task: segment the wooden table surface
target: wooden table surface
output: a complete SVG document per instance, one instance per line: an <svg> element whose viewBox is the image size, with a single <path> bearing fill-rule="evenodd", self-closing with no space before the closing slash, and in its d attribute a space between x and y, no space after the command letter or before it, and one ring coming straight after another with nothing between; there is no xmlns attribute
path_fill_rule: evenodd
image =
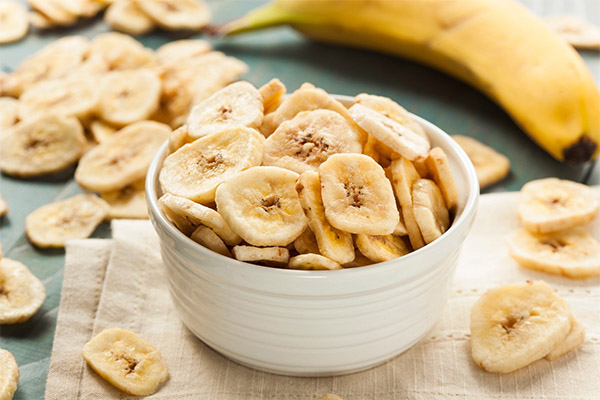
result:
<svg viewBox="0 0 600 400"><path fill-rule="evenodd" d="M369 52L319 44L308 41L288 28L277 28L272 30L254 33L228 40L213 40L215 48L244 61L250 66L250 72L243 78L258 86L277 76L292 90L307 81L332 93L351 95L366 92L391 97L411 111L429 120L451 134L461 134L476 137L509 157L512 164L512 171L509 177L485 192L517 190L527 181L542 177L555 176L593 184L600 184L600 168L589 165L569 165L558 163L528 139L501 109L481 94L468 86L435 70L393 57ZM47 203L69 197L81 191L74 182L71 170L54 176L27 180L16 180L4 175L0 176L0 192L9 204L10 212L0 221L0 240L5 256L24 262L43 282L49 294L42 308L35 317L23 324L0 327L0 347L12 351L20 367L21 378L15 399L42 399L49 364L63 277L64 250L39 250L29 244L24 234L24 220L29 213ZM66 35L79 34L91 38L108 29L100 17L71 28L41 33L33 32L24 40L12 45L0 46L0 64L4 70L15 69L23 59L52 41ZM540 15L571 13L582 16L600 26L600 2L596 0L522 0L526 5ZM216 23L229 20L260 4L263 1L243 0L209 0ZM145 45L154 49L167 41L178 39L176 35L158 32L138 38ZM600 52L581 53L598 82L600 80ZM109 224L102 224L93 237L110 238Z"/></svg>

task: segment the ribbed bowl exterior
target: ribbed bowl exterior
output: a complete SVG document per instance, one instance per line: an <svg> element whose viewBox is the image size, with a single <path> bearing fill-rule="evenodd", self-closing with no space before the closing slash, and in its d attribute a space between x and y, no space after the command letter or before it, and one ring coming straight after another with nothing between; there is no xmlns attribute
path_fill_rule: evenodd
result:
<svg viewBox="0 0 600 400"><path fill-rule="evenodd" d="M429 331L440 316L446 302L462 244L470 229L476 212L479 188L474 170L465 153L440 129L415 116L429 133L433 145L442 147L448 156L459 191L458 210L452 227L441 237L427 246L401 258L365 267L333 271L299 271L262 267L237 261L217 254L197 244L177 230L160 211L157 200L161 192L158 182L159 171L167 152L166 143L156 156L148 172L146 190L151 220L160 238L162 258L167 272L171 296L180 318L193 333L213 349L241 364L273 373L300 376L320 376L344 374L367 369L383 362L406 350L417 342ZM352 100L338 95L339 100L347 104Z"/></svg>

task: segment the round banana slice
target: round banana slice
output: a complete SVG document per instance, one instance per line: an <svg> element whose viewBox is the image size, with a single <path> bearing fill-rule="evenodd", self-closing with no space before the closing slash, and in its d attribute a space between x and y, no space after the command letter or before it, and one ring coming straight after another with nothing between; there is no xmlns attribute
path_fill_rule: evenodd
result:
<svg viewBox="0 0 600 400"><path fill-rule="evenodd" d="M138 6L159 25L165 29L172 30L199 30L209 24L211 19L211 13L209 7L201 0L135 0Z"/></svg>
<svg viewBox="0 0 600 400"><path fill-rule="evenodd" d="M399 123L371 109L360 104L354 104L348 111L357 124L371 135L398 154L410 160L414 160L420 157L426 157L430 147L429 142L406 126Z"/></svg>
<svg viewBox="0 0 600 400"><path fill-rule="evenodd" d="M49 29L55 27L55 23L43 14L39 12L35 11L31 11L28 15L31 26L35 28L40 30Z"/></svg>
<svg viewBox="0 0 600 400"><path fill-rule="evenodd" d="M133 333L122 329L112 328L101 332L84 345L82 353L83 357L90 367L104 379L125 393L137 396L147 396L156 392L160 384L166 381L169 375L167 366L163 359L161 354L156 348Z"/></svg>
<svg viewBox="0 0 600 400"><path fill-rule="evenodd" d="M546 360L552 361L580 347L584 343L585 339L585 327L578 319L571 315L570 319L571 325L571 329L566 339L555 347L552 351L545 356Z"/></svg>
<svg viewBox="0 0 600 400"><path fill-rule="evenodd" d="M148 214L144 187L145 183L145 179L142 179L120 190L102 193L100 193L101 198L109 204L110 208L105 219L148 219Z"/></svg>
<svg viewBox="0 0 600 400"><path fill-rule="evenodd" d="M291 171L276 167L253 167L230 178L217 188L215 199L218 210L230 227L248 243L257 246L285 246L293 242L307 227L307 219L301 206L298 194L295 188L298 175Z"/></svg>
<svg viewBox="0 0 600 400"><path fill-rule="evenodd" d="M412 188L413 184L418 181L421 177L414 166L412 162L404 158L397 158L392 161L391 167L393 187L397 198L401 206L402 214L412 247L416 250L424 246L425 242L416 220L413 209Z"/></svg>
<svg viewBox="0 0 600 400"><path fill-rule="evenodd" d="M0 168L5 174L21 177L33 177L55 172L62 170L76 162L82 155L86 141L83 133L83 129L77 118L51 115L46 115L35 119L21 122L13 127L8 134L0 139Z"/></svg>
<svg viewBox="0 0 600 400"><path fill-rule="evenodd" d="M332 154L341 153L363 153L358 131L336 112L328 110L315 110L298 113L293 119L284 122L266 139L263 165L271 165L289 169L300 174L306 171L318 171L319 166Z"/></svg>
<svg viewBox="0 0 600 400"><path fill-rule="evenodd" d="M263 116L263 108L262 97L256 88L251 84L244 81L240 81L231 84L217 92L207 99L193 107L186 124L189 134L192 138L198 138L229 129L241 127L258 128L262 122Z"/></svg>
<svg viewBox="0 0 600 400"><path fill-rule="evenodd" d="M488 372L505 373L512 372L544 357L565 340L571 328L569 308L563 300L558 297L550 286L542 281L505 285L489 290L472 307L470 324L472 357L476 364Z"/></svg>
<svg viewBox="0 0 600 400"><path fill-rule="evenodd" d="M14 73L10 74L2 86L2 93L14 97L18 97L27 89L37 83L47 79L53 79L65 76L80 65L88 54L90 47L89 41L85 38L80 36L70 36L54 41L42 50L27 58L21 63Z"/></svg>
<svg viewBox="0 0 600 400"><path fill-rule="evenodd" d="M90 122L89 129L94 139L98 143L103 143L114 137L114 135L117 131L117 128L101 120L96 119Z"/></svg>
<svg viewBox="0 0 600 400"><path fill-rule="evenodd" d="M19 100L18 115L20 120L26 120L48 113L69 116L75 116L79 118L85 118L93 112L98 104L100 97L100 93L96 83L87 76L81 75L75 75L69 77L45 81L37 84L31 87L23 93Z"/></svg>
<svg viewBox="0 0 600 400"><path fill-rule="evenodd" d="M7 129L15 124L17 120L18 100L10 97L0 97L0 138L6 134Z"/></svg>
<svg viewBox="0 0 600 400"><path fill-rule="evenodd" d="M336 262L318 254L312 254L301 254L297 256L293 257L289 260L288 269L308 270L336 270L343 269L341 265Z"/></svg>
<svg viewBox="0 0 600 400"><path fill-rule="evenodd" d="M9 351L0 348L0 399L8 400L12 399L17 389L18 383L20 376L18 366L14 357Z"/></svg>
<svg viewBox="0 0 600 400"><path fill-rule="evenodd" d="M126 127L116 133L113 138L95 147L83 156L75 172L75 181L85 189L102 193L120 189L144 177L154 155L160 146L167 140L171 130L168 126L152 121L142 121Z"/></svg>
<svg viewBox="0 0 600 400"><path fill-rule="evenodd" d="M512 234L509 240L509 245L511 256L525 267L553 274L566 276L572 278L579 279L600 276L600 243L583 228L577 227L569 230L545 234L534 234L522 229Z"/></svg>
<svg viewBox="0 0 600 400"><path fill-rule="evenodd" d="M110 32L99 35L92 40L91 45L91 53L102 56L109 66L110 70L122 70L144 68L152 68L158 65L151 50L144 47L137 41L130 36L115 32Z"/></svg>
<svg viewBox="0 0 600 400"><path fill-rule="evenodd" d="M203 203L210 203L214 201L216 188L222 183L239 172L261 164L264 138L256 130L241 127L241 128L232 129L201 138L180 148L165 159L159 178L163 192L170 193Z"/></svg>
<svg viewBox="0 0 600 400"><path fill-rule="evenodd" d="M68 26L74 24L77 19L77 15L68 11L61 0L28 0L29 5L35 10L36 10L48 18L55 25Z"/></svg>
<svg viewBox="0 0 600 400"><path fill-rule="evenodd" d="M313 171L309 171L302 174L298 180L296 188L299 194L300 201L305 213L308 218L309 232L313 232L318 245L319 253L330 259L342 264L351 262L355 258L352 236L347 232L342 231L331 226L327 220L321 194L321 185L318 173Z"/></svg>
<svg viewBox="0 0 600 400"><path fill-rule="evenodd" d="M399 223L399 215L390 181L385 176L384 169L370 157L360 154L347 154L334 154L320 166L319 173L322 189L322 196L327 221L334 227L340 230L357 234L382 235L391 234Z"/></svg>
<svg viewBox="0 0 600 400"><path fill-rule="evenodd" d="M453 138L465 152L473 164L476 172L480 187L482 189L492 185L504 179L510 173L510 160L505 156L497 152L492 148L472 138L458 135L454 135Z"/></svg>
<svg viewBox="0 0 600 400"><path fill-rule="evenodd" d="M173 64L181 62L185 62L190 59L206 54L212 50L212 45L206 41L198 39L183 39L185 40L180 40L168 42L157 49L155 54L159 63L164 65Z"/></svg>
<svg viewBox="0 0 600 400"><path fill-rule="evenodd" d="M241 240L240 236L231 230L230 226L217 211L182 197L175 196L168 193L162 196L159 200L162 210L166 215L185 235L189 236L195 231L198 226L203 225L209 227L229 245L237 245Z"/></svg>
<svg viewBox="0 0 600 400"><path fill-rule="evenodd" d="M149 32L154 29L155 25L153 20L139 8L134 0L119 0L110 5L106 11L104 17L106 24L116 30L132 35L142 35Z"/></svg>
<svg viewBox="0 0 600 400"><path fill-rule="evenodd" d="M275 78L259 88L259 92L263 100L263 107L265 115L269 113L274 111L283 101L283 97L286 92L286 87L279 79Z"/></svg>
<svg viewBox="0 0 600 400"><path fill-rule="evenodd" d="M360 234L356 236L356 246L361 253L373 262L382 262L391 260L407 254L411 252L410 248L406 243L403 238L391 235L377 236Z"/></svg>
<svg viewBox="0 0 600 400"><path fill-rule="evenodd" d="M588 223L595 218L600 207L600 197L586 185L555 178L547 178L529 182L522 187L518 208L518 214L523 224L530 232L545 233L557 231Z"/></svg>
<svg viewBox="0 0 600 400"><path fill-rule="evenodd" d="M287 265L290 257L288 249L284 247L257 247L251 246L239 245L234 247L233 248L233 253L235 258L240 261L263 264L269 266L279 266L279 267Z"/></svg>
<svg viewBox="0 0 600 400"><path fill-rule="evenodd" d="M201 225L191 234L191 239L203 246L215 252L228 257L232 257L231 253L222 239L211 229L205 226Z"/></svg>
<svg viewBox="0 0 600 400"><path fill-rule="evenodd" d="M428 173L427 175L434 181L441 192L447 207L450 211L455 209L458 199L458 193L452 172L449 165L445 152L438 147L431 149L428 156L423 160ZM421 160L417 160L414 165L419 165Z"/></svg>
<svg viewBox="0 0 600 400"><path fill-rule="evenodd" d="M96 15L100 11L105 7L100 1L96 0L60 0L61 6L69 12L79 17L90 18Z"/></svg>
<svg viewBox="0 0 600 400"><path fill-rule="evenodd" d="M6 201L0 196L0 218L8 213L8 205ZM0 250L0 259L1 257L1 248Z"/></svg>
<svg viewBox="0 0 600 400"><path fill-rule="evenodd" d="M0 44L11 43L19 40L26 36L29 28L29 20L27 10L21 3L14 1L4 1L0 3L0 21L2 22L0 25Z"/></svg>
<svg viewBox="0 0 600 400"><path fill-rule="evenodd" d="M373 95L363 93L355 96L355 103L360 104L373 110L405 126L425 139L429 142L429 139L423 127L411 117L407 110L392 100L386 97Z"/></svg>
<svg viewBox="0 0 600 400"><path fill-rule="evenodd" d="M6 258L0 259L0 324L12 324L24 322L28 320L39 310L46 298L46 291L41 281L35 276L30 271L26 266L17 261Z"/></svg>
<svg viewBox="0 0 600 400"><path fill-rule="evenodd" d="M152 115L159 105L161 93L161 82L158 76L152 70L146 69L139 69L137 70L115 71L108 74L103 80L101 84L100 100L99 105L99 114L104 120L115 125L122 126L146 119Z"/></svg>
<svg viewBox="0 0 600 400"><path fill-rule="evenodd" d="M74 239L81 239L89 237L106 216L109 210L109 206L105 201L93 194L80 194L65 200L45 205L37 209L27 216L25 223L25 231L30 241L36 246L42 248L62 248L67 240Z"/></svg>
<svg viewBox="0 0 600 400"><path fill-rule="evenodd" d="M318 254L320 252L316 238L314 234L310 228L307 228L293 243L295 250L300 254L313 253Z"/></svg>
<svg viewBox="0 0 600 400"><path fill-rule="evenodd" d="M448 211L441 192L436 184L432 181L428 179L420 179L412 185L413 214L426 244L430 243L442 235L450 227L450 220Z"/></svg>

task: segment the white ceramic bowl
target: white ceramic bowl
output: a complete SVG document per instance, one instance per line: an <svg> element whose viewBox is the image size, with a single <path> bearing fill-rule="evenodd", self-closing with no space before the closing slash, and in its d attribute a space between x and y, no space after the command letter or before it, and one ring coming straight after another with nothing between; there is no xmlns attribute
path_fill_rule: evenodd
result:
<svg viewBox="0 0 600 400"><path fill-rule="evenodd" d="M202 341L225 356L241 364L272 373L299 376L321 376L347 374L375 366L403 352L423 338L440 316L446 302L462 244L469 231L476 213L479 189L474 169L467 156L447 134L427 121L414 116L428 133L433 145L441 147L447 154L459 193L457 215L450 229L434 242L401 258L369 266L344 270L324 271L304 271L269 268L245 263L219 255L194 242L174 227L160 210L157 200L161 193L158 177L163 161L167 154L167 144L163 145L150 166L146 182L147 199L152 223L160 238L162 256L167 272L172 300L182 321ZM346 105L352 104L352 97L335 96Z"/></svg>

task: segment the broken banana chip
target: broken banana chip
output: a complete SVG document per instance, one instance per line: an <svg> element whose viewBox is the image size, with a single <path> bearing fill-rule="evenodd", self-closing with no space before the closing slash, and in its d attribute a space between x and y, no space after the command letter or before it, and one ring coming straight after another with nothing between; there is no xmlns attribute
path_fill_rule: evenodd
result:
<svg viewBox="0 0 600 400"><path fill-rule="evenodd" d="M318 254L320 252L316 238L314 234L309 227L293 242L295 250L300 254L313 253Z"/></svg>
<svg viewBox="0 0 600 400"><path fill-rule="evenodd" d="M19 368L13 355L8 351L0 348L0 399L7 400L11 400L16 392L20 376Z"/></svg>
<svg viewBox="0 0 600 400"><path fill-rule="evenodd" d="M140 9L154 20L156 24L165 29L172 30L199 30L209 24L211 19L211 13L209 7L201 0L134 0Z"/></svg>
<svg viewBox="0 0 600 400"><path fill-rule="evenodd" d="M283 101L283 97L286 92L286 87L279 79L275 78L270 81L258 89L263 101L263 109L265 115L269 113L274 111Z"/></svg>
<svg viewBox="0 0 600 400"><path fill-rule="evenodd" d="M288 249L284 247L257 247L251 246L240 245L233 247L233 253L235 258L240 261L263 264L271 266L279 266L279 267L287 265L290 257Z"/></svg>
<svg viewBox="0 0 600 400"><path fill-rule="evenodd" d="M584 343L585 339L585 328L581 322L576 318L572 314L570 319L571 325L571 329L566 339L558 345L549 353L545 357L547 360L552 361L580 347Z"/></svg>
<svg viewBox="0 0 600 400"><path fill-rule="evenodd" d="M0 169L6 174L19 177L31 177L43 175L60 171L75 163L82 156L86 142L81 124L76 118L53 115L45 115L28 121L23 121L16 125L4 136L0 138Z"/></svg>
<svg viewBox="0 0 600 400"><path fill-rule="evenodd" d="M476 172L480 187L482 189L492 185L504 179L510 173L510 162L507 157L499 153L492 148L470 137L458 135L451 136L465 152L473 164Z"/></svg>
<svg viewBox="0 0 600 400"><path fill-rule="evenodd" d="M264 165L271 165L292 170L300 174L306 171L318 171L319 166L332 154L341 153L362 153L362 147L359 136L358 131L336 112L328 110L315 110L298 113L293 119L283 122L267 139L265 143Z"/></svg>
<svg viewBox="0 0 600 400"><path fill-rule="evenodd" d="M79 194L68 199L42 206L28 215L25 221L25 231L30 241L36 246L42 248L62 248L67 240L74 239L81 239L89 237L106 216L110 207L104 200L93 194Z"/></svg>
<svg viewBox="0 0 600 400"><path fill-rule="evenodd" d="M171 129L166 125L152 121L141 121L126 127L116 133L114 137L95 147L83 156L75 172L75 181L85 189L102 193L121 189L143 178L146 174L147 170L154 155L161 145L168 139Z"/></svg>
<svg viewBox="0 0 600 400"><path fill-rule="evenodd" d="M303 254L293 257L289 260L288 269L308 270L335 270L342 269L342 266L338 263L319 254L312 254Z"/></svg>
<svg viewBox="0 0 600 400"><path fill-rule="evenodd" d="M0 20L2 23L0 26L0 44L4 44L14 42L19 40L26 36L29 28L29 20L26 8L19 2L14 1L2 1L0 4Z"/></svg>
<svg viewBox="0 0 600 400"><path fill-rule="evenodd" d="M166 381L169 375L167 366L162 357L161 353L153 346L132 332L116 328L111 328L101 332L84 345L82 353L83 357L90 367L104 379L123 392L137 396L147 396L156 392L160 384Z"/></svg>
<svg viewBox="0 0 600 400"><path fill-rule="evenodd" d="M426 244L430 243L442 235L450 227L450 218L442 193L434 182L428 179L420 179L412 185L412 194L413 204L412 208L414 216Z"/></svg>
<svg viewBox="0 0 600 400"><path fill-rule="evenodd" d="M108 203L110 207L106 217L108 219L148 219L148 214L145 193L145 180L143 179L120 190L109 192L100 193L101 198Z"/></svg>
<svg viewBox="0 0 600 400"><path fill-rule="evenodd" d="M569 230L545 234L535 234L522 229L512 234L509 240L510 255L524 267L552 274L566 276L570 278L579 279L600 276L600 243L583 228L577 227Z"/></svg>
<svg viewBox="0 0 600 400"><path fill-rule="evenodd" d="M570 312L567 304L559 297L549 285L542 281L511 284L489 290L475 303L471 311L471 339L472 357L476 364L488 372L507 373L517 370L547 355L566 339L571 329Z"/></svg>
<svg viewBox="0 0 600 400"><path fill-rule="evenodd" d="M31 318L40 308L44 302L46 297L46 292L43 284L37 277L33 275L27 267L20 262L6 258L0 258L0 324L12 324L25 322Z"/></svg>
<svg viewBox="0 0 600 400"><path fill-rule="evenodd" d="M191 234L191 239L205 247L215 252L228 257L232 256L229 250L226 245L220 237L211 229L205 226L201 225Z"/></svg>
<svg viewBox="0 0 600 400"><path fill-rule="evenodd" d="M586 185L555 178L547 178L529 182L521 188L518 210L518 214L523 224L529 231L537 233L547 233L566 229L576 226L586 224L595 218L600 207L600 197Z"/></svg>
<svg viewBox="0 0 600 400"><path fill-rule="evenodd" d="M322 197L328 222L334 227L340 230L356 234L383 235L391 234L399 223L399 215L391 185L382 167L369 157L361 154L334 154L318 168L322 187Z"/></svg>
<svg viewBox="0 0 600 400"><path fill-rule="evenodd" d="M285 246L293 242L307 228L307 219L305 215L295 188L298 175L294 172L276 167L253 167L230 178L217 188L215 199L218 211L227 222L231 229L241 236L248 243L257 246Z"/></svg>
<svg viewBox="0 0 600 400"><path fill-rule="evenodd" d="M406 243L403 238L397 236L391 235L377 236L360 234L356 236L356 245L359 251L370 260L374 262L383 262L406 255L411 252L411 248Z"/></svg>

